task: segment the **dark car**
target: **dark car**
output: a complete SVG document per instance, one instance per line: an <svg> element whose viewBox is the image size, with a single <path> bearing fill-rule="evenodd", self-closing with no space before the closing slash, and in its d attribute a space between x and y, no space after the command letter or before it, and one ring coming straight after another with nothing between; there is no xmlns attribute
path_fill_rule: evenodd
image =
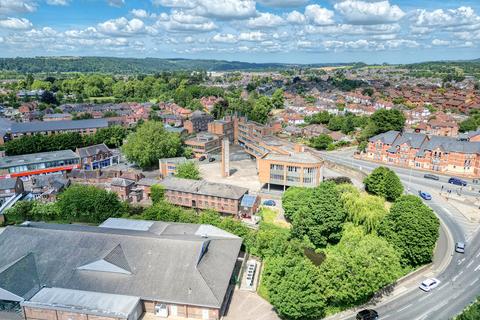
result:
<svg viewBox="0 0 480 320"><path fill-rule="evenodd" d="M199 161L203 161L207 158L205 156L201 156L199 159Z"/></svg>
<svg viewBox="0 0 480 320"><path fill-rule="evenodd" d="M370 309L366 309L357 313L356 318L356 320L375 320L379 319L379 317L377 311Z"/></svg>
<svg viewBox="0 0 480 320"><path fill-rule="evenodd" d="M424 177L425 179L429 179L438 181L440 179L439 176L432 174L425 174Z"/></svg>
<svg viewBox="0 0 480 320"><path fill-rule="evenodd" d="M432 198L432 196L428 193L423 191L419 191L419 196L425 200L431 200Z"/></svg>
<svg viewBox="0 0 480 320"><path fill-rule="evenodd" d="M462 186L467 186L467 182L461 179L452 177L448 181L448 183L457 185Z"/></svg>
<svg viewBox="0 0 480 320"><path fill-rule="evenodd" d="M263 202L263 205L268 206L276 206L276 202L273 200L267 200Z"/></svg>
<svg viewBox="0 0 480 320"><path fill-rule="evenodd" d="M209 157L209 162L214 162L216 159L212 157L210 159Z"/></svg>

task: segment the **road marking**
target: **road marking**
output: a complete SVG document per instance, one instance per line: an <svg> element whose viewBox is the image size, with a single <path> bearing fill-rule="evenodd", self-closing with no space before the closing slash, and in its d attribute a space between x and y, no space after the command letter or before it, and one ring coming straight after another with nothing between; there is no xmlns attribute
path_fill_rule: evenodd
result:
<svg viewBox="0 0 480 320"><path fill-rule="evenodd" d="M381 319L385 319L391 316L391 314L386 314L388 315L382 315Z"/></svg>
<svg viewBox="0 0 480 320"><path fill-rule="evenodd" d="M429 296L427 293L426 295L425 295L422 297L418 299L418 301L422 301L430 297Z"/></svg>
<svg viewBox="0 0 480 320"><path fill-rule="evenodd" d="M478 265L474 270L474 271L478 271L480 269L480 265Z"/></svg>
<svg viewBox="0 0 480 320"><path fill-rule="evenodd" d="M474 280L469 286L473 286L479 279L478 278Z"/></svg>
<svg viewBox="0 0 480 320"><path fill-rule="evenodd" d="M477 253L476 257L475 255L476 258L480 257L480 251L479 253Z"/></svg>
<svg viewBox="0 0 480 320"><path fill-rule="evenodd" d="M437 289L438 290L439 290L443 288L449 284L448 282L444 284Z"/></svg>
<svg viewBox="0 0 480 320"><path fill-rule="evenodd" d="M412 304L410 304L406 305L406 306L402 308L397 310L397 312L400 312L405 310L412 306Z"/></svg>
<svg viewBox="0 0 480 320"><path fill-rule="evenodd" d="M465 258L462 258L462 259L458 261L458 265L462 264L465 260Z"/></svg>
<svg viewBox="0 0 480 320"><path fill-rule="evenodd" d="M456 275L456 276L452 278L452 281L456 281L457 278L462 274L463 274L463 269L461 272Z"/></svg>
<svg viewBox="0 0 480 320"><path fill-rule="evenodd" d="M472 265L474 261L472 260L467 264L466 268L468 268Z"/></svg>

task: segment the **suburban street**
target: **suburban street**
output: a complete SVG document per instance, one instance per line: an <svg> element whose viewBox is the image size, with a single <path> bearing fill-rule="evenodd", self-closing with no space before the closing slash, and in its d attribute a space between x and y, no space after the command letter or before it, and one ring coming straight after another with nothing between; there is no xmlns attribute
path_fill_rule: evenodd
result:
<svg viewBox="0 0 480 320"><path fill-rule="evenodd" d="M433 200L424 202L434 210L442 222L442 228L436 251L433 266L414 276L401 287L400 291L397 287L392 296L386 296L375 305L367 306L378 311L382 319L449 319L460 312L480 294L480 287L478 283L480 276L480 235L478 231L478 223L474 223L465 218L461 212L438 195L442 185L454 189L447 183L448 177L442 176L439 182L422 178L425 172L394 167L390 167L398 174L407 191L415 195L420 189L432 194ZM368 173L382 164L371 163L352 158L353 151L341 152L318 152L324 158L333 162L354 168ZM429 277L435 277L441 281L440 285L429 293L421 291L418 287L421 281ZM465 254L454 253L454 243L459 241L466 241L467 245ZM335 319L354 319L355 312L346 312L330 318ZM468 191L472 196L475 192Z"/></svg>

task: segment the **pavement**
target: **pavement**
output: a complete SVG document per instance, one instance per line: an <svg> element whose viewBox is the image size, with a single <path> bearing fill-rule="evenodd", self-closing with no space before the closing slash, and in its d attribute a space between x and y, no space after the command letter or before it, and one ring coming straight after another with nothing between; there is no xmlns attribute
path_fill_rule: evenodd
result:
<svg viewBox="0 0 480 320"><path fill-rule="evenodd" d="M437 244L434 260L432 264L409 276L398 284L390 295L383 297L370 304L329 317L329 319L354 319L355 313L362 308L372 308L378 311L381 319L410 320L439 319L449 319L458 314L480 294L480 237L478 220L469 219L467 215L459 210L452 201L448 201L440 195L441 185L447 183L448 177L442 175L440 181L427 180L423 178L425 172L395 167L391 167L398 175L410 194L417 194L418 190L426 191L432 194L433 198L431 201L423 201L433 209L441 221L440 237ZM363 171L367 173L382 164L353 159L351 150L338 152L317 152L323 157L328 160ZM421 281L429 277L435 277L441 281L440 286L427 293L422 291L418 287ZM460 241L466 241L467 249L465 254L454 253L453 244ZM477 191L461 190L468 196L473 196Z"/></svg>
<svg viewBox="0 0 480 320"><path fill-rule="evenodd" d="M281 320L278 316L271 305L257 294L253 292L240 290L236 288L233 294L231 302L227 314L222 318L225 320Z"/></svg>

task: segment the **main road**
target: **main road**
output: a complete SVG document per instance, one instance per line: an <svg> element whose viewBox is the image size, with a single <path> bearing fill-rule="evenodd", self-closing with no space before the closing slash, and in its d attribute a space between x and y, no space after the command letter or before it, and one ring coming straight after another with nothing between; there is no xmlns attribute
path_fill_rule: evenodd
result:
<svg viewBox="0 0 480 320"><path fill-rule="evenodd" d="M439 241L437 251L442 256L434 258L450 262L445 266L430 271L428 275L441 280L440 286L427 293L420 290L417 284L411 285L402 292L391 297L386 297L370 307L378 311L381 319L404 320L416 320L432 319L436 320L449 319L459 313L480 294L480 237L477 226L473 225L457 210L450 206L433 193L433 200L424 202L434 210L442 222L441 238L446 236L449 240ZM447 182L448 177L441 177L440 181L432 181L423 178L424 172L394 167L389 167L397 173L403 183L411 193L416 193L420 190L440 190L443 182L444 188L452 188ZM321 155L324 159L363 171L368 172L381 165L360 160L354 159L351 152L340 153L330 152L320 152L312 151ZM467 241L466 254L455 253L451 241L456 242ZM354 319L354 313L347 313L331 318L340 319ZM477 195L479 194L471 190L461 190L462 194Z"/></svg>

